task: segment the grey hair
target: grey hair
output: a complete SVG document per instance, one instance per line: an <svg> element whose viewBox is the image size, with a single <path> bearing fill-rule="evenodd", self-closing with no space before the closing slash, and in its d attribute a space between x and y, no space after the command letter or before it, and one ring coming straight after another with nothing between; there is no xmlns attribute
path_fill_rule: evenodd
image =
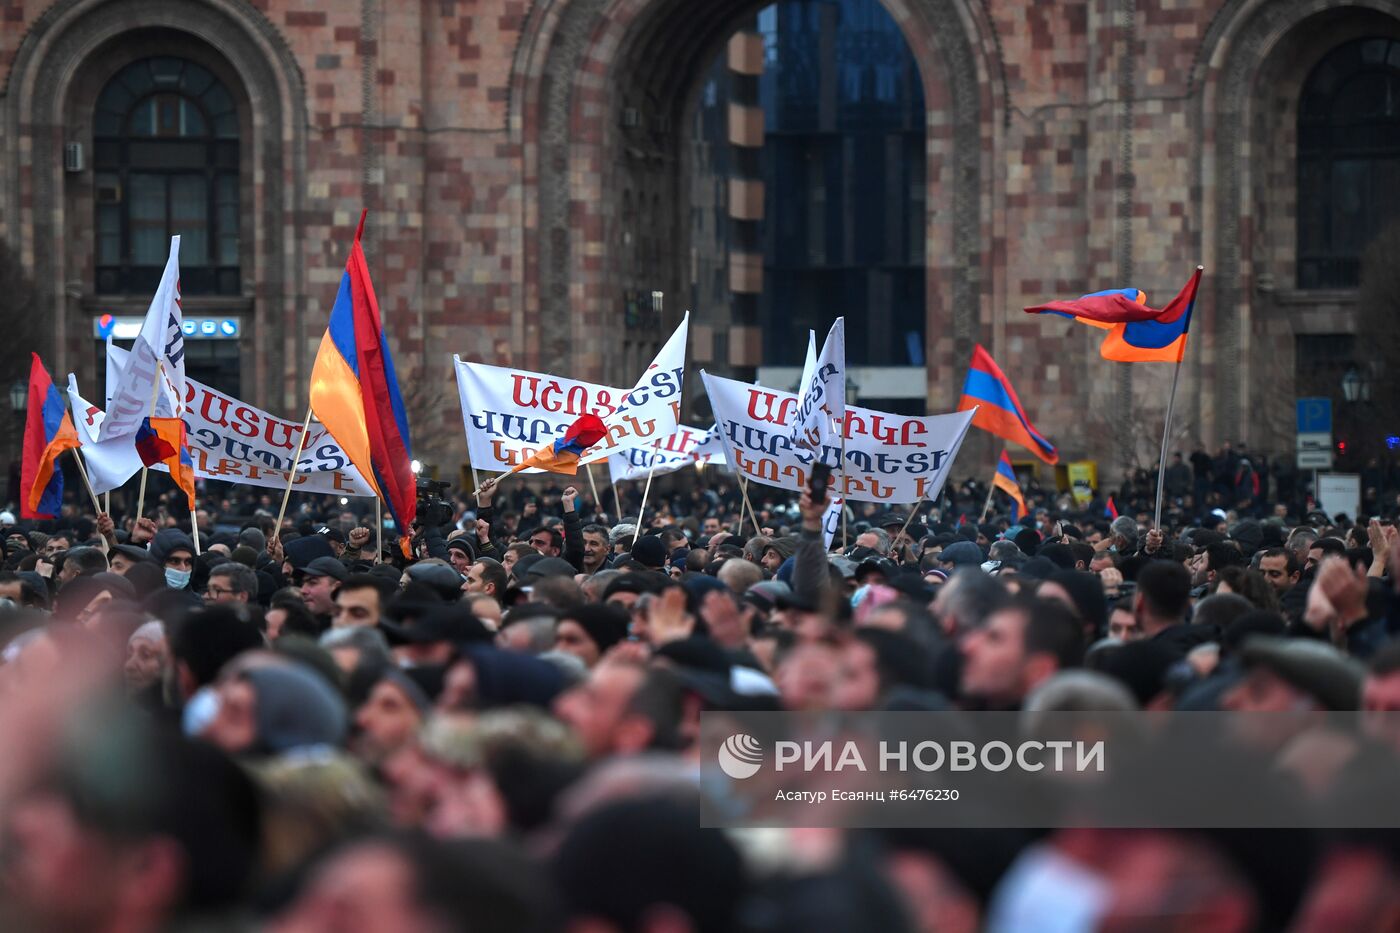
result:
<svg viewBox="0 0 1400 933"><path fill-rule="evenodd" d="M537 655L539 659L549 662L558 668L563 676L566 688L573 687L587 679L588 669L582 660L573 654L559 650L548 650Z"/></svg>
<svg viewBox="0 0 1400 933"><path fill-rule="evenodd" d="M251 597L256 597L259 590L258 579L255 571L245 565L233 561L229 561L217 565L209 571L209 580L219 577L228 578L230 586L235 592L247 594Z"/></svg>
<svg viewBox="0 0 1400 933"><path fill-rule="evenodd" d="M610 546L615 546L622 541L631 537L636 533L637 527L635 524L622 524L613 526L609 533L609 540Z"/></svg>
<svg viewBox="0 0 1400 933"><path fill-rule="evenodd" d="M1017 544L1010 540L1002 539L993 542L989 549L989 559L1001 561L1015 560L1026 557Z"/></svg>
<svg viewBox="0 0 1400 933"><path fill-rule="evenodd" d="M320 646L328 651L338 648L353 648L360 652L360 665L377 662L387 664L391 661L391 653L385 637L378 629L367 626L331 628L321 635L319 641Z"/></svg>
<svg viewBox="0 0 1400 933"><path fill-rule="evenodd" d="M1022 718L1023 726L1034 732L1039 719L1045 714L1073 712L1130 712L1140 708L1134 697L1121 682L1105 674L1086 670L1070 670L1053 675L1034 689L1025 700Z"/></svg>
<svg viewBox="0 0 1400 933"><path fill-rule="evenodd" d="M1132 516L1122 515L1111 522L1111 531L1125 538L1129 544L1135 544L1139 535L1137 522Z"/></svg>
<svg viewBox="0 0 1400 933"><path fill-rule="evenodd" d="M877 542L875 549L881 556L888 556L890 552L892 542L889 534L882 528L870 528L864 533L876 536Z"/></svg>
<svg viewBox="0 0 1400 933"><path fill-rule="evenodd" d="M941 617L952 616L956 624L956 632L964 632L981 626L989 615L1009 602L1009 593L1004 583L974 567L957 571L943 587L935 604L935 612Z"/></svg>

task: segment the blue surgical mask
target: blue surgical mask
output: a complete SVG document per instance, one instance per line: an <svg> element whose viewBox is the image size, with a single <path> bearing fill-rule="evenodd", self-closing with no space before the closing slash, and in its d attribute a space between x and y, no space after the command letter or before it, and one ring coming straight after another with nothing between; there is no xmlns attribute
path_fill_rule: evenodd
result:
<svg viewBox="0 0 1400 933"><path fill-rule="evenodd" d="M170 588L179 590L184 588L189 584L192 574L191 570L182 571L167 567L164 572L167 585Z"/></svg>

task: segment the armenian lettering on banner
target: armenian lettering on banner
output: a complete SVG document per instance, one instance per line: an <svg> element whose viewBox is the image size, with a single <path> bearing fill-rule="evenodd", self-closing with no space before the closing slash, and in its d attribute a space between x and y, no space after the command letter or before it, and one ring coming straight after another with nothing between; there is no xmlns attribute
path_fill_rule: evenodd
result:
<svg viewBox="0 0 1400 933"><path fill-rule="evenodd" d="M605 386L549 375L454 359L470 461L480 469L507 471L562 436L579 416L590 412L603 420L608 434L580 458L580 464L598 462L627 449L650 446L675 434L680 428L679 417L682 395L688 325L688 314L631 390ZM522 472L539 473L533 468Z"/></svg>
<svg viewBox="0 0 1400 933"><path fill-rule="evenodd" d="M726 465L724 450L716 428L708 430L682 425L676 433L650 447L632 448L607 458L611 481L645 479L650 474L658 476L677 471L689 465Z"/></svg>
<svg viewBox="0 0 1400 933"><path fill-rule="evenodd" d="M971 423L973 411L930 416L902 416L847 405L843 429L846 437L844 470L838 437L814 451L793 446L789 430L797 408L797 395L711 375L701 372L731 467L741 475L759 483L798 492L806 487L810 464L817 458L833 467L832 489L847 500L902 503L938 496Z"/></svg>
<svg viewBox="0 0 1400 933"><path fill-rule="evenodd" d="M185 386L184 421L196 478L284 489L301 430L301 423L279 418L188 377ZM76 381L70 376L69 391L83 452L95 490L101 492L121 486L143 466L130 437L96 443L105 413L78 395ZM320 425L312 425L297 470L294 488L301 492L347 496L371 496L373 492L336 443ZM164 471L163 465L151 468Z"/></svg>

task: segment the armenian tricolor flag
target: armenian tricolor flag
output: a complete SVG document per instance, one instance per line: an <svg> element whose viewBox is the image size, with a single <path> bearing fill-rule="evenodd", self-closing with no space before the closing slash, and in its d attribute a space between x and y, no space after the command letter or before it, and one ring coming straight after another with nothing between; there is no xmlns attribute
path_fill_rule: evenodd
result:
<svg viewBox="0 0 1400 933"><path fill-rule="evenodd" d="M196 496L194 471L187 441L185 424L181 418L169 417L146 417L142 422L134 436L135 447L144 466L149 468L158 464L164 464L179 487L186 495L190 510L194 509Z"/></svg>
<svg viewBox="0 0 1400 933"><path fill-rule="evenodd" d="M310 405L315 414L386 505L401 535L401 544L406 550L410 524L416 513L416 486L411 468L411 447L406 415L367 264L360 243L365 221L363 212L356 231L345 270L311 374Z"/></svg>
<svg viewBox="0 0 1400 933"><path fill-rule="evenodd" d="M514 467L510 472L514 473L525 469L534 468L562 474L575 475L579 461L586 451L601 440L606 434L606 428L598 415L584 414L571 424L562 438L555 441L551 446L544 448Z"/></svg>
<svg viewBox="0 0 1400 933"><path fill-rule="evenodd" d="M63 492L62 471L56 465L57 456L81 445L65 403L38 355L33 353L28 390L28 404L21 463L21 517L27 519L51 519L61 510Z"/></svg>
<svg viewBox="0 0 1400 933"><path fill-rule="evenodd" d="M1104 510L1104 517L1111 520L1119 518L1119 512L1111 495L1107 498Z"/></svg>
<svg viewBox="0 0 1400 933"><path fill-rule="evenodd" d="M1046 463L1053 465L1058 463L1058 452L1055 446L1038 432L1030 422L1010 382L985 349L978 344L975 349L958 408L959 412L976 408L972 424L1008 441L1025 447Z"/></svg>
<svg viewBox="0 0 1400 933"><path fill-rule="evenodd" d="M1108 331L1100 348L1101 356L1106 359L1125 362L1163 361L1179 363L1183 357L1191 318L1203 268L1198 266L1192 277L1175 298L1162 309L1152 309L1146 303L1145 294L1137 289L1115 289L1091 294L1072 301L1059 301L1024 309L1029 313L1050 313L1068 317Z"/></svg>
<svg viewBox="0 0 1400 933"><path fill-rule="evenodd" d="M1000 489L1009 495L1013 501L1011 513L1011 520L1014 525L1023 516L1029 513L1017 478L1007 452L1003 451L1001 455L993 481L994 487Z"/></svg>

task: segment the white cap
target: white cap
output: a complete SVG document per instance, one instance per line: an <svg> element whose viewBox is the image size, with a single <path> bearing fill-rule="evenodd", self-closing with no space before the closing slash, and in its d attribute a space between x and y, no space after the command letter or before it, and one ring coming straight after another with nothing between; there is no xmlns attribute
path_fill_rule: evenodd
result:
<svg viewBox="0 0 1400 933"><path fill-rule="evenodd" d="M13 513L8 511L0 511L0 525L5 525L7 526L16 524L16 519Z"/></svg>

